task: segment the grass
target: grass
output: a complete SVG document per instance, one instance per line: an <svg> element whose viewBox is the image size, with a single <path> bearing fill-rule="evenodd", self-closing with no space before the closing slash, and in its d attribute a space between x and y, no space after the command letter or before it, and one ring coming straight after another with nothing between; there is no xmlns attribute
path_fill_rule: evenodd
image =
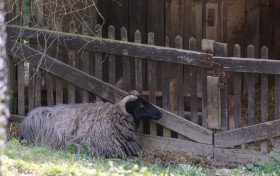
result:
<svg viewBox="0 0 280 176"><path fill-rule="evenodd" d="M61 175L72 176L105 175L142 175L146 176L155 175L163 175L161 176L170 175L214 175L211 170L204 169L200 167L193 166L189 163L179 165L175 167L163 167L159 165L142 162L140 158L136 160L128 160L110 159L91 157L86 157L74 150L69 151L51 150L45 149L38 146L28 146L25 144L21 144L16 140L14 139L7 142L6 146L4 159L5 163L5 175Z"/></svg>
<svg viewBox="0 0 280 176"><path fill-rule="evenodd" d="M158 175L162 176L173 175L203 176L220 175L276 175L280 175L280 154L275 152L271 154L273 160L269 162L263 161L258 168L252 166L250 171L241 166L233 170L225 169L205 168L194 166L192 163L188 162L174 166L163 167L163 166L156 164L152 164L149 162L144 162L141 157L134 159L127 160L113 159L107 159L99 157L88 157L90 152L86 149L87 143L80 149L70 146L68 151L54 150L50 150L37 146L29 146L25 143L20 143L15 138L6 143L6 146L4 158L4 169L5 173L3 175L11 176L24 175L34 175L38 176L45 175L81 176L98 175L129 175L136 176L140 175L147 176Z"/></svg>

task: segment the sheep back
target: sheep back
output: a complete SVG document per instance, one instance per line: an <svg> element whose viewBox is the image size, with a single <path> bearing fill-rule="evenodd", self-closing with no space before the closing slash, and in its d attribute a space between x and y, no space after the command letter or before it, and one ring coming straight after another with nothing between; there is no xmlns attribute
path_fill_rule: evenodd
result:
<svg viewBox="0 0 280 176"><path fill-rule="evenodd" d="M43 107L37 108L30 112L28 116L23 121L20 128L20 136L28 141L28 143L37 145L40 144L44 147L49 148L67 147L69 143L73 143L78 147L82 145L85 141L89 143L91 151L96 155L108 157L111 156L125 157L130 156L137 156L142 147L139 134L135 130L134 118L130 115L126 115L120 110L119 103L115 104L99 102L97 103L91 103L71 105L59 105L52 107Z"/></svg>

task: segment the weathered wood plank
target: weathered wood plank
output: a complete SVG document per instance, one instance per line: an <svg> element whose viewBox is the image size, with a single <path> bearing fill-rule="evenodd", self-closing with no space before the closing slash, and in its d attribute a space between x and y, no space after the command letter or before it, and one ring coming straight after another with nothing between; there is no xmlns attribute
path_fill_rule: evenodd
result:
<svg viewBox="0 0 280 176"><path fill-rule="evenodd" d="M76 88L73 84L69 84L68 87L68 103L71 104L75 104L76 98ZM73 67L76 67L76 53L75 49L70 49L68 50L69 60L69 65ZM69 24L69 32L73 34L74 34L76 29L75 25L75 22L73 21L72 20Z"/></svg>
<svg viewBox="0 0 280 176"><path fill-rule="evenodd" d="M178 113L179 116L184 117L184 112L183 114L184 108L184 96L183 79L183 65L181 64L176 64L176 66L177 76L176 74L178 86L177 95ZM179 49L182 49L183 47L183 41L181 37L180 36L176 36L175 41L175 47ZM193 119L194 121L191 122L197 123L197 121L195 121L195 119Z"/></svg>
<svg viewBox="0 0 280 176"><path fill-rule="evenodd" d="M207 76L207 96L208 103L207 101L208 120L208 128L215 129L221 129L221 101L219 85L220 81L219 77Z"/></svg>
<svg viewBox="0 0 280 176"><path fill-rule="evenodd" d="M142 70L142 60L138 58L135 58L135 88L138 92L142 92L143 89L142 84L143 86L142 79L143 81L142 73L143 75ZM141 43L141 34L139 30L136 30L135 34L134 32L134 37L135 43Z"/></svg>
<svg viewBox="0 0 280 176"><path fill-rule="evenodd" d="M63 84L62 79L58 78L60 77L55 77L55 82L56 86L55 91L56 89L56 104L62 104L63 102ZM62 19L60 18L55 19L57 20L56 25L56 30L61 32L62 30ZM62 62L62 48L60 47L57 48L57 53L55 58L60 61Z"/></svg>
<svg viewBox="0 0 280 176"><path fill-rule="evenodd" d="M18 114L21 115L25 115L25 105L24 88L24 63L25 62L21 61L17 64L17 70L18 92L17 90L18 94Z"/></svg>
<svg viewBox="0 0 280 176"><path fill-rule="evenodd" d="M214 147L214 159L218 161L224 161L237 163L244 164L252 163L258 165L260 164L258 159L268 160L269 158L268 156L263 154L256 151L250 150L231 149L227 149L219 148Z"/></svg>
<svg viewBox="0 0 280 176"><path fill-rule="evenodd" d="M187 152L192 154L201 156L213 158L213 145L203 144L192 142L184 140L171 138L161 137L151 136L145 135L141 135L142 140L145 147L156 150L160 149L161 150L169 150L179 152Z"/></svg>
<svg viewBox="0 0 280 176"><path fill-rule="evenodd" d="M34 109L35 89L35 77L32 78L32 77L35 73L35 67L31 66L29 66L29 78L28 93L28 110L29 112Z"/></svg>
<svg viewBox="0 0 280 176"><path fill-rule="evenodd" d="M280 130L278 127L280 123L280 120L275 120L273 121L272 121L250 126L232 130L224 132L216 133L214 136L214 143L216 147L223 147L223 148L227 147L231 147L239 145L245 143L253 142L270 138L278 136L280 136Z"/></svg>
<svg viewBox="0 0 280 176"><path fill-rule="evenodd" d="M90 52L88 51L83 50L81 56L81 70L86 73L89 73L89 66ZM82 27L82 34L85 35L90 35L89 23L85 22L83 22ZM83 90L82 91L82 102L84 103L89 102L89 93L87 91Z"/></svg>
<svg viewBox="0 0 280 176"><path fill-rule="evenodd" d="M66 46L79 49L84 48L88 50L110 53L129 56L143 58L147 58L162 61L166 61L176 63L180 63L197 66L202 66L200 62L202 53L193 51L170 48L163 47L157 46L150 46L143 44L129 43L131 42L126 43L121 41L113 41L108 39L104 39L96 37L84 36L75 34L75 35L65 33L55 32L47 30L41 30L38 33L36 29L7 25L7 33L11 39L17 37L21 30L21 32L23 39L31 41L38 41L44 43L45 41L45 37L49 37L47 43L52 41L55 42L60 41L61 46ZM245 58L227 57L227 58L215 56L213 58L216 63L220 64L220 69L224 71L241 72L263 73L270 74L280 74L280 61L276 60L272 60Z"/></svg>
<svg viewBox="0 0 280 176"><path fill-rule="evenodd" d="M103 72L103 68L101 67L103 67L102 58L102 53L98 52L95 52L95 77L101 80L102 80L103 76L102 77ZM102 28L98 23L95 27L96 35L98 37L102 38ZM100 97L96 96L96 101L102 101L102 99Z"/></svg>
<svg viewBox="0 0 280 176"><path fill-rule="evenodd" d="M197 114L198 110L197 99L197 69L193 67L191 67L190 70L190 85L191 105L191 121L195 123L198 123L198 118ZM195 51L196 49L196 40L194 38L190 38L189 41L189 49Z"/></svg>
<svg viewBox="0 0 280 176"><path fill-rule="evenodd" d="M46 75L46 82L47 98L47 105L49 106L53 106L54 104L53 91L53 87L52 74L51 76L48 72Z"/></svg>
<svg viewBox="0 0 280 176"><path fill-rule="evenodd" d="M162 76L162 80L165 80L163 81L162 82L162 106L164 110L170 111L170 88L169 84L170 82L169 75L168 62L162 62L162 71L163 69ZM163 127L163 136L171 138L171 130L167 129L168 128ZM169 47L169 39L167 36L165 39L165 46L168 47Z"/></svg>
<svg viewBox="0 0 280 176"><path fill-rule="evenodd" d="M131 70L130 61L129 57L125 56L122 56L123 68L124 87L125 92L126 91L129 91L131 87L130 82L131 84ZM125 42L129 41L128 40L127 30L123 27L121 29L121 40Z"/></svg>
<svg viewBox="0 0 280 176"><path fill-rule="evenodd" d="M261 122L267 122L268 120L268 75L266 74L261 74ZM268 141L266 140L261 142L261 152L263 153L267 153L268 151ZM263 46L261 50L261 58L264 59L268 59L268 48L265 46Z"/></svg>
<svg viewBox="0 0 280 176"><path fill-rule="evenodd" d="M220 88L220 98L221 118L221 131L227 131L229 127L228 109L228 90L227 86L228 86L227 82L227 78L223 77L220 80L219 86ZM215 56L219 56L226 57L228 54L227 44L215 42L214 45L214 50Z"/></svg>
<svg viewBox="0 0 280 176"><path fill-rule="evenodd" d="M148 69L148 79L149 97L149 101L154 104L156 104L156 98L155 94L156 90L156 80L155 76L156 62L153 60L149 60L147 61ZM152 121L150 121L150 135L152 135L156 136L157 134L157 124ZM149 34L148 32L148 44L150 45L154 45L154 33L150 32Z"/></svg>
<svg viewBox="0 0 280 176"><path fill-rule="evenodd" d="M240 128L241 126L241 73L234 73L234 128ZM236 44L234 46L234 56L236 57L240 57L241 53L240 49L240 45Z"/></svg>
<svg viewBox="0 0 280 176"><path fill-rule="evenodd" d="M207 86L207 69L201 69L201 73L202 79L201 78L202 84L201 82L202 86L202 126L206 128L208 128L208 106L207 108L208 103ZM209 40L203 39L201 44L202 52L212 54L214 53L214 45L213 47L214 42L213 40Z"/></svg>
<svg viewBox="0 0 280 176"><path fill-rule="evenodd" d="M248 76L248 125L252 125L255 124L254 118L255 114L255 74L249 73ZM251 58L255 57L254 56L254 46L250 45L249 45L247 49L247 56Z"/></svg>
<svg viewBox="0 0 280 176"><path fill-rule="evenodd" d="M276 121L278 119L280 119L280 75L275 75L275 117ZM278 138L275 138L274 143L274 147L273 145L274 149L275 149L280 151L280 137L276 137Z"/></svg>
<svg viewBox="0 0 280 176"><path fill-rule="evenodd" d="M116 58L114 54L109 54L108 59L109 59L108 63L109 61L109 82L111 85L115 85L116 81ZM108 38L114 40L115 38L115 27L111 25L108 28Z"/></svg>
<svg viewBox="0 0 280 176"><path fill-rule="evenodd" d="M16 42L12 40L7 40L7 51L10 56L14 56L21 60L28 62L33 65L38 65L38 58L43 57L47 63L39 65L43 69L49 68L49 72L56 76L60 77L84 89L94 93L111 102L116 102L122 99L127 93L118 89L111 85L104 82L97 78L91 76L82 72L75 68L69 66L54 59L35 50L20 43ZM155 122L170 129L187 137L195 141L202 143L208 144L212 144L213 140L212 132L202 127L169 112L161 108L157 107L162 113L163 117L159 120ZM11 50L14 46L21 49L15 50Z"/></svg>

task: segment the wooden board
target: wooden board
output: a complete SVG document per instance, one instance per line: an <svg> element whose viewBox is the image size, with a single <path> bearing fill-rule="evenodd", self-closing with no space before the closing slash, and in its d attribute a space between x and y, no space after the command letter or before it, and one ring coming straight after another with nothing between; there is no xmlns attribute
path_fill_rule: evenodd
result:
<svg viewBox="0 0 280 176"><path fill-rule="evenodd" d="M39 61L37 58L42 56L46 64L42 64L39 66L43 69L49 68L49 72L56 76L60 77L67 81L80 87L86 90L94 93L111 102L116 102L122 99L127 93L119 89L96 78L84 73L76 68L71 67L52 58L37 51L20 43L18 43L12 40L7 40L7 50L9 55L14 56L29 63L33 65L37 65ZM189 138L200 143L211 144L213 143L213 133L210 131L200 126L188 121L183 118L173 114L161 108L157 107L162 113L162 118L155 122ZM14 46L17 48L23 48L16 51L10 51ZM49 66L52 65L52 67Z"/></svg>
<svg viewBox="0 0 280 176"><path fill-rule="evenodd" d="M142 44L129 43L125 43L121 41L115 41L93 37L89 37L58 32L54 35L53 31L44 30L40 30L39 35L34 35L34 33L38 34L36 29L13 26L8 25L7 30L8 35L12 38L17 37L19 32L22 31L23 39L27 39L30 41L34 41L45 42L44 38L49 36L49 40L47 42L60 40L62 46L66 46L76 48L83 48L94 51L106 52L116 54L136 57L143 58L148 58L156 60L173 62L176 63L181 63L198 66L202 66L200 62L202 53L186 50L174 49L157 46L149 46ZM227 57L227 58L215 56L213 58L216 63L220 64L220 69L225 71L242 72L262 73L273 74L280 74L280 62L276 60L259 59L245 58Z"/></svg>
<svg viewBox="0 0 280 176"><path fill-rule="evenodd" d="M151 136L145 135L141 135L144 147L146 147L155 150L160 150L164 151L166 150L180 152L187 152L192 154L201 156L213 158L213 145L203 144L197 143L179 139L170 138Z"/></svg>
<svg viewBox="0 0 280 176"><path fill-rule="evenodd" d="M269 158L268 156L252 150L248 150L232 149L226 149L218 148L214 147L214 159L218 161L224 161L237 163L244 164L252 163L258 165L260 164L258 159L262 159L265 161L269 160Z"/></svg>
<svg viewBox="0 0 280 176"><path fill-rule="evenodd" d="M215 129L221 129L221 111L220 96L220 92L219 85L220 81L219 77L207 76L207 93L208 99L207 97L208 103L207 101L208 119L208 128Z"/></svg>
<svg viewBox="0 0 280 176"><path fill-rule="evenodd" d="M275 120L268 122L262 123L255 125L241 128L228 131L224 132L216 133L214 136L214 145L217 147L223 147L223 148L227 147L231 147L239 145L246 143L258 141L274 137L280 136L280 131L279 127L280 123L280 120Z"/></svg>

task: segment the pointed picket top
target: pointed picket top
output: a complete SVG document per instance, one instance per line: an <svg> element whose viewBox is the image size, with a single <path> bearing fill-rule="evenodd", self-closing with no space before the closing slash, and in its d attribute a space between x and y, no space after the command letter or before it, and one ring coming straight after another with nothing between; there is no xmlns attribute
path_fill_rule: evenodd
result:
<svg viewBox="0 0 280 176"><path fill-rule="evenodd" d="M136 30L134 34L134 39L135 43L141 43L141 32L138 30Z"/></svg>
<svg viewBox="0 0 280 176"><path fill-rule="evenodd" d="M69 26L69 33L75 33L76 30L75 23L74 21L70 21Z"/></svg>
<svg viewBox="0 0 280 176"><path fill-rule="evenodd" d="M167 35L165 38L165 47L169 47L169 39Z"/></svg>
<svg viewBox="0 0 280 176"><path fill-rule="evenodd" d="M100 24L97 24L95 27L96 37L102 37L102 28Z"/></svg>
<svg viewBox="0 0 280 176"><path fill-rule="evenodd" d="M124 41L128 41L128 37L126 28L124 27L122 27L121 30L121 40Z"/></svg>
<svg viewBox="0 0 280 176"><path fill-rule="evenodd" d="M178 35L177 37L176 35L175 42L175 47L181 49L183 48L183 44L182 37Z"/></svg>
<svg viewBox="0 0 280 176"><path fill-rule="evenodd" d="M195 38L191 37L189 40L189 50L197 51L196 50L196 42Z"/></svg>
<svg viewBox="0 0 280 176"><path fill-rule="evenodd" d="M154 41L154 33L153 32L149 32L148 35L148 44L150 45L154 45L155 44Z"/></svg>
<svg viewBox="0 0 280 176"><path fill-rule="evenodd" d="M234 57L241 57L241 48L239 44L235 44L234 47Z"/></svg>
<svg viewBox="0 0 280 176"><path fill-rule="evenodd" d="M85 35L89 35L90 33L90 26L88 22L86 21L85 20L82 24L82 34Z"/></svg>
<svg viewBox="0 0 280 176"><path fill-rule="evenodd" d="M55 26L55 30L59 32L62 32L62 20L59 16L57 19L56 17Z"/></svg>
<svg viewBox="0 0 280 176"><path fill-rule="evenodd" d="M264 59L268 59L268 48L265 46L264 45L261 49L261 58Z"/></svg>
<svg viewBox="0 0 280 176"><path fill-rule="evenodd" d="M115 27L112 25L111 24L108 28L108 38L111 39L115 39Z"/></svg>

